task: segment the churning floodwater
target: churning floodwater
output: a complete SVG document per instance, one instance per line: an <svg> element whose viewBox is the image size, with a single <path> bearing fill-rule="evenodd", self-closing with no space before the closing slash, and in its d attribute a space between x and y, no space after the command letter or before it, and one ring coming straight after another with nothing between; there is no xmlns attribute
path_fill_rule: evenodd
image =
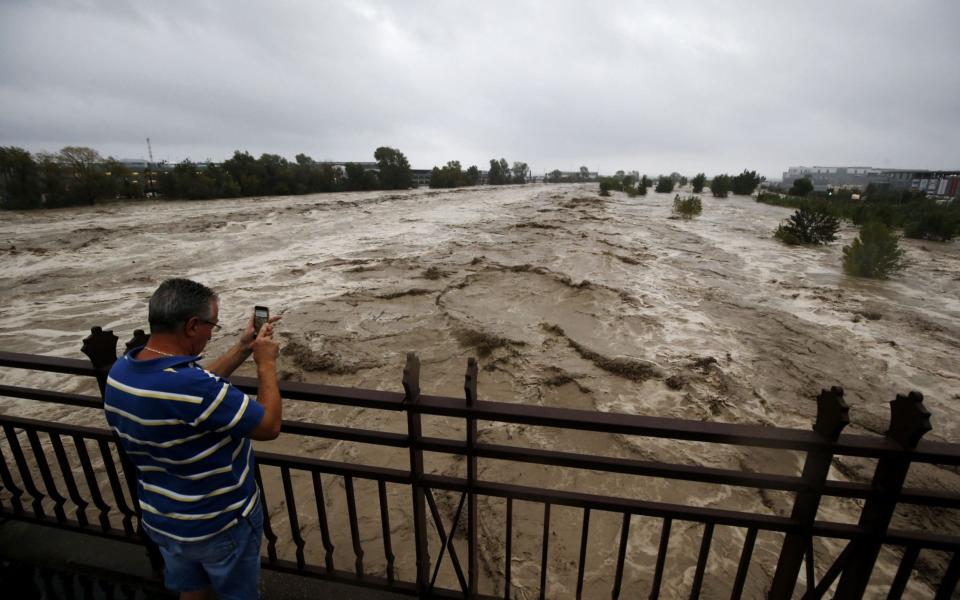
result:
<svg viewBox="0 0 960 600"><path fill-rule="evenodd" d="M467 356L479 357L479 395L484 400L808 429L813 423L820 388L842 385L851 408L849 432L883 435L895 394L921 390L935 427L925 438L960 443L960 244L902 240L909 268L890 282L848 278L841 270L841 248L856 236L856 228L844 227L837 242L818 248L786 247L771 233L792 211L736 196L721 200L703 196L703 215L689 221L671 218L673 194L598 197L595 184L354 193L194 202L139 202L0 215L0 348L9 351L78 357L81 340L97 324L125 339L146 324L146 299L161 280L176 276L194 278L220 291L222 333L212 341L209 356L225 349L258 303L284 316L279 326L282 378L399 391L405 352L420 354L423 393L461 396ZM519 425L481 426L481 440L714 467L797 475L804 457L791 453L556 431ZM535 467L521 468L481 460L480 478L788 516L793 495ZM571 597L576 581L580 513L554 510L549 597ZM406 468L406 454L383 448L284 436L264 447L323 458ZM539 587L540 511L519 504L512 576L518 598ZM592 521L585 595L609 594L620 516ZM678 524L672 536L663 595L680 598L689 589L702 527ZM285 418L404 431L394 416L360 409L287 402ZM659 524L637 519L629 538L624 594L648 586L660 533ZM502 502L481 501L483 586L494 592L503 574ZM731 582L709 574L735 571L744 531L717 532L703 597L724 597ZM76 423L104 425L96 411L0 398L0 411ZM3 371L4 382L92 393L92 382L49 374ZM747 597L761 597L778 545L760 539ZM912 470L908 484L958 491L957 473L931 467ZM869 481L873 463L838 457L830 478ZM819 518L848 522L857 513L855 500L825 501ZM910 593L924 598L930 591L922 569L942 572L942 556L923 556ZM960 532L956 518L917 510L897 517ZM426 434L462 438L462 423L438 419L426 422ZM462 474L462 461L432 455L427 465L440 474ZM378 536L379 517L375 506L360 515L367 540ZM397 528L410 517L401 489L391 507ZM891 577L897 566L893 556L883 556L877 573ZM398 570L411 579L413 556L398 554ZM349 564L349 532L336 546L340 562ZM316 514L300 521L306 538L316 537ZM456 507L456 497L437 498L449 521ZM826 543L817 550L833 556L842 546ZM409 542L410 533L398 528L396 546ZM343 501L331 493L331 511L343 509ZM287 511L276 505L274 519L282 524ZM238 373L254 374L251 362Z"/></svg>

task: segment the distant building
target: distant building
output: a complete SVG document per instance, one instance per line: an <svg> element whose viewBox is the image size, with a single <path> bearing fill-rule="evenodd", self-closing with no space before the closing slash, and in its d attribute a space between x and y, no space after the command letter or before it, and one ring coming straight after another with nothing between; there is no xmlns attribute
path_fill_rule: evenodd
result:
<svg viewBox="0 0 960 600"><path fill-rule="evenodd" d="M896 189L924 192L929 196L944 197L950 198L958 195L958 182L960 182L960 170L940 171L909 169L883 169L871 167L854 166L850 167L797 166L788 168L783 174L783 184L790 187L795 179L808 178L813 184L815 191L825 191L829 189L842 188L863 189L870 184L888 185Z"/></svg>

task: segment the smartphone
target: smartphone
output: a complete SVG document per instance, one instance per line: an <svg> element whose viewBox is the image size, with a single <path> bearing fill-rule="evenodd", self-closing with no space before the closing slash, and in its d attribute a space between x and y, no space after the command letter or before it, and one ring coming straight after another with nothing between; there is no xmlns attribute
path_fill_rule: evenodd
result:
<svg viewBox="0 0 960 600"><path fill-rule="evenodd" d="M262 306L255 306L254 313L254 322L255 334L258 335L263 324L269 320L269 308Z"/></svg>

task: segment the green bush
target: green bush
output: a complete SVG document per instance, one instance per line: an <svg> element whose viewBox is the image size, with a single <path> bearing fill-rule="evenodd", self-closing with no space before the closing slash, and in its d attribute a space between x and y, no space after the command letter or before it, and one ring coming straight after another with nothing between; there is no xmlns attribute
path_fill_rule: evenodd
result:
<svg viewBox="0 0 960 600"><path fill-rule="evenodd" d="M694 193L702 193L704 186L706 182L706 178L704 173L699 173L691 180L692 184Z"/></svg>
<svg viewBox="0 0 960 600"><path fill-rule="evenodd" d="M916 207L914 212L908 217L904 226L904 233L905 237L917 239L926 239L940 241L949 241L960 233L960 201L954 200L949 203L943 204L933 201L927 201Z"/></svg>
<svg viewBox="0 0 960 600"><path fill-rule="evenodd" d="M724 174L718 175L713 178L710 183L710 188L714 197L722 198L726 198L731 188L731 176Z"/></svg>
<svg viewBox="0 0 960 600"><path fill-rule="evenodd" d="M688 196L682 199L678 193L674 198L673 209L674 213L685 219L690 219L697 215L701 214L702 210L702 203L700 198L696 196Z"/></svg>
<svg viewBox="0 0 960 600"><path fill-rule="evenodd" d="M812 181L808 178L802 178L794 179L792 186L788 192L790 195L803 197L812 192L814 188Z"/></svg>
<svg viewBox="0 0 960 600"><path fill-rule="evenodd" d="M672 191L674 187L674 183L673 179L669 176L660 176L656 186L655 191L659 193L668 193Z"/></svg>
<svg viewBox="0 0 960 600"><path fill-rule="evenodd" d="M750 171L744 170L741 174L731 178L731 190L734 194L741 195L751 195L756 189L763 179L756 171Z"/></svg>
<svg viewBox="0 0 960 600"><path fill-rule="evenodd" d="M787 219L786 223L781 223L773 235L788 245L812 245L823 244L834 241L840 226L839 219L823 209L810 206L803 206Z"/></svg>
<svg viewBox="0 0 960 600"><path fill-rule="evenodd" d="M880 279L886 279L904 268L903 258L904 254L903 250L899 248L899 239L891 229L882 223L872 222L862 226L858 238L854 239L851 245L843 247L843 269L848 275Z"/></svg>

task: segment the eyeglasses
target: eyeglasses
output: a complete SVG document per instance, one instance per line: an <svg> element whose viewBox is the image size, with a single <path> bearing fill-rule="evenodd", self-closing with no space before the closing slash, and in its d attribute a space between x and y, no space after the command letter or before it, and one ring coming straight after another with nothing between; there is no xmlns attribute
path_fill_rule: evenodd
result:
<svg viewBox="0 0 960 600"><path fill-rule="evenodd" d="M207 320L202 320L200 321L209 325L210 325L214 332L215 331L220 331L222 327L218 324L218 323Z"/></svg>

